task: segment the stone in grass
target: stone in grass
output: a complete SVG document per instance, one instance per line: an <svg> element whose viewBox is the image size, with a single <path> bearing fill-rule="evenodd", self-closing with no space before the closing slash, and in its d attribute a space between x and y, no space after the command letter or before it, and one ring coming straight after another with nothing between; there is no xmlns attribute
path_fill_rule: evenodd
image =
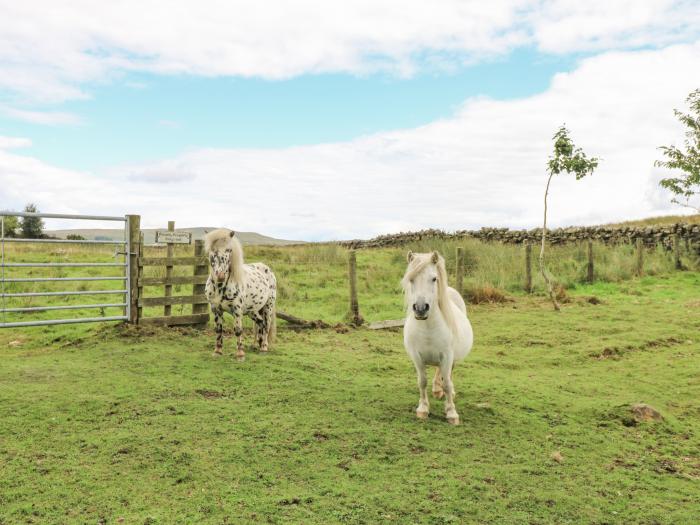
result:
<svg viewBox="0 0 700 525"><path fill-rule="evenodd" d="M644 403L638 403L631 405L630 410L633 418L636 423L639 423L653 421L662 421L663 417L660 412L651 406Z"/></svg>
<svg viewBox="0 0 700 525"><path fill-rule="evenodd" d="M562 463L564 462L564 458L560 451L554 451L550 456L550 458L554 461L558 463Z"/></svg>
<svg viewBox="0 0 700 525"><path fill-rule="evenodd" d="M475 406L478 410L483 411L489 414L493 414L495 413L490 403L486 402L479 402L481 403L476 403Z"/></svg>
<svg viewBox="0 0 700 525"><path fill-rule="evenodd" d="M625 405L619 409L623 410L619 417L624 426L631 427L638 426L639 424L651 422L660 422L664 419L660 412L648 404L642 403L637 403L630 405Z"/></svg>

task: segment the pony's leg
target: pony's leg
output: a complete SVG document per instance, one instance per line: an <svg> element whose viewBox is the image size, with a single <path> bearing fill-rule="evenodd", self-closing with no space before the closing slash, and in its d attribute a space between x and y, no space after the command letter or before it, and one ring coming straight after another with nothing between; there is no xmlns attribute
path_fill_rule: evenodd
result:
<svg viewBox="0 0 700 525"><path fill-rule="evenodd" d="M427 392L427 376L424 364L416 364L418 384L420 394L418 406L416 410L416 416L420 419L427 419L429 415L429 402Z"/></svg>
<svg viewBox="0 0 700 525"><path fill-rule="evenodd" d="M445 362L440 365L440 369L443 380L443 389L445 393L445 412L448 423L455 425L458 425L460 421L454 402L455 391L452 379L452 370L453 362Z"/></svg>
<svg viewBox="0 0 700 525"><path fill-rule="evenodd" d="M216 341L215 346L214 355L222 355L223 341L223 309L219 307L217 308L211 308L214 315L215 325Z"/></svg>
<svg viewBox="0 0 700 525"><path fill-rule="evenodd" d="M269 351L270 342L275 313L274 308L269 302L261 312L262 316L262 322L260 328L260 351L265 352Z"/></svg>
<svg viewBox="0 0 700 525"><path fill-rule="evenodd" d="M259 348L262 348L262 324L261 320L256 318L255 320L254 318L254 340L256 341Z"/></svg>
<svg viewBox="0 0 700 525"><path fill-rule="evenodd" d="M444 396L444 392L443 388L442 379L439 367L435 370L435 374L432 385L432 390L433 396L437 399L442 399Z"/></svg>
<svg viewBox="0 0 700 525"><path fill-rule="evenodd" d="M245 358L245 353L243 347L243 338L242 315L234 315L234 332L237 338L237 350L236 357L239 361L243 361Z"/></svg>
<svg viewBox="0 0 700 525"><path fill-rule="evenodd" d="M264 323L265 323L264 311L262 310L254 314L251 314L251 318L254 323L254 339L261 353L267 351L265 347L264 348L265 334L266 332Z"/></svg>

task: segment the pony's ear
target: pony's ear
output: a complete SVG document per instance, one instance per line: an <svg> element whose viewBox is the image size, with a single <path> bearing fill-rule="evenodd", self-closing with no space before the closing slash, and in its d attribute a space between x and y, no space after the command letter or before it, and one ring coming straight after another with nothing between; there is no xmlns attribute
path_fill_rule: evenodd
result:
<svg viewBox="0 0 700 525"><path fill-rule="evenodd" d="M230 236L231 238L234 237L235 233L235 231L230 231Z"/></svg>
<svg viewBox="0 0 700 525"><path fill-rule="evenodd" d="M431 260L433 264L437 264L439 259L439 255L437 251L433 251L432 253Z"/></svg>
<svg viewBox="0 0 700 525"><path fill-rule="evenodd" d="M413 252L409 250L407 254L407 262L409 262L409 263L413 260L414 256L414 254Z"/></svg>

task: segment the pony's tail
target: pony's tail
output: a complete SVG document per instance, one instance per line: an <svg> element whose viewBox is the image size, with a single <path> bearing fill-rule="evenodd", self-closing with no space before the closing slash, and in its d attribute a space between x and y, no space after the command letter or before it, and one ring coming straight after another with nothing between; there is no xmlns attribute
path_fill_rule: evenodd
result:
<svg viewBox="0 0 700 525"><path fill-rule="evenodd" d="M276 307L276 302L272 307L272 315L271 324L268 336L268 344L272 344L276 340L277 328L277 324L276 320L277 316Z"/></svg>

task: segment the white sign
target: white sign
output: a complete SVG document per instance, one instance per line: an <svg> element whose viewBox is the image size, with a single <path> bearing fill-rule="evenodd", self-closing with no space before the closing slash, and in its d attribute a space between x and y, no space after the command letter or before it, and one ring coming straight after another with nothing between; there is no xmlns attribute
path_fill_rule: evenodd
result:
<svg viewBox="0 0 700 525"><path fill-rule="evenodd" d="M187 232L161 231L156 231L156 243L163 244L167 243L178 244L191 244L191 233Z"/></svg>

